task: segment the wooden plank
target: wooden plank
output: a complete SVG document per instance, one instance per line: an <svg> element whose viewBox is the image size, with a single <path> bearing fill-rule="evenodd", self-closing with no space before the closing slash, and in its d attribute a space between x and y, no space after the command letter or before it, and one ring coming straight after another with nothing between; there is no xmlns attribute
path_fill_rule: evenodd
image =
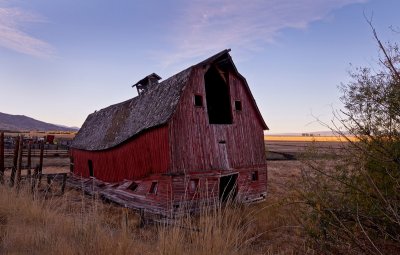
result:
<svg viewBox="0 0 400 255"><path fill-rule="evenodd" d="M31 176L31 154L32 150L31 149L31 145L32 145L30 141L28 144L27 160L27 166L28 170L27 175L29 179Z"/></svg>
<svg viewBox="0 0 400 255"><path fill-rule="evenodd" d="M19 145L18 153L17 166L17 174L16 172L17 178L17 188L19 188L20 183L21 179L21 175L22 161L23 141L23 137L21 135L19 139L20 140Z"/></svg>
<svg viewBox="0 0 400 255"><path fill-rule="evenodd" d="M31 181L31 189L32 193L34 193L36 189L37 185L37 183L39 172L39 165L36 165L35 169L34 170L33 179Z"/></svg>
<svg viewBox="0 0 400 255"><path fill-rule="evenodd" d="M4 184L4 169L5 171L4 162L4 132L0 132L0 183L3 184Z"/></svg>
<svg viewBox="0 0 400 255"><path fill-rule="evenodd" d="M40 144L40 154L39 158L40 156L39 163L39 170L41 173L43 168L43 164L44 148L44 144L42 141Z"/></svg>
<svg viewBox="0 0 400 255"><path fill-rule="evenodd" d="M11 172L10 183L10 187L13 187L14 185L16 172L18 161L18 154L20 141L20 137L19 136L15 138L15 143L13 159L13 166Z"/></svg>
<svg viewBox="0 0 400 255"><path fill-rule="evenodd" d="M44 148L44 143L43 140L40 144L40 155L38 169L38 176L37 174L38 184L36 185L40 186L42 177L43 164Z"/></svg>
<svg viewBox="0 0 400 255"><path fill-rule="evenodd" d="M65 173L64 172L63 176L61 190L61 194L64 194L65 190L66 182L67 178L67 174Z"/></svg>
<svg viewBox="0 0 400 255"><path fill-rule="evenodd" d="M69 156L69 150L49 150L45 149L43 153L45 157L52 157L56 156L65 157ZM14 154L14 150L12 149L5 149L4 151L4 155L7 157L13 156ZM40 149L31 149L31 156L38 157L40 156ZM28 154L28 152L27 151L23 151L23 156L27 156Z"/></svg>

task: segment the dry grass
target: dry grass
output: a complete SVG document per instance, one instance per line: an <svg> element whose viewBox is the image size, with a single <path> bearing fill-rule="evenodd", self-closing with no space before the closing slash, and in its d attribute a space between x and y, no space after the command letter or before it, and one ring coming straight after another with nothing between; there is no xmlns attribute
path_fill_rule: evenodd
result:
<svg viewBox="0 0 400 255"><path fill-rule="evenodd" d="M33 198L29 191L23 189L18 192L5 186L0 186L0 254L208 254L315 254L307 245L301 225L301 221L296 212L299 204L287 202L289 198L295 196L294 192L300 173L301 163L296 161L281 161L269 163L269 176L268 197L265 202L249 206L233 205L204 210L196 217L188 215L171 225L162 224L138 228L138 217L133 213L120 208L83 195L79 191L70 190L62 197L55 196L46 200L37 195Z"/></svg>
<svg viewBox="0 0 400 255"><path fill-rule="evenodd" d="M1 221L0 233L1 239L0 254L147 254L152 254L152 247L145 237L125 230L119 223L123 215L121 208L112 208L97 201L85 198L79 193L71 192L62 197L54 197L48 200L37 197L34 201L32 195L26 190L15 191L3 186L0 189L0 217ZM111 219L109 215L115 216Z"/></svg>

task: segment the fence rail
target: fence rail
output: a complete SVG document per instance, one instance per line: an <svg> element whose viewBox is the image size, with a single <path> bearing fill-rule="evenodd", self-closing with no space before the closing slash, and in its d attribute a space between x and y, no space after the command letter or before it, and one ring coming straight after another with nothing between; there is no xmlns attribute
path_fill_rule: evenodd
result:
<svg viewBox="0 0 400 255"><path fill-rule="evenodd" d="M67 150L57 150L51 149L53 150L47 150L45 149L43 153L43 154L45 157L52 156L65 156L65 157L69 156L69 151ZM14 154L14 150L12 149L5 149L4 151L4 155L7 157L12 157ZM32 150L31 151L31 156L34 157L39 157L40 155L40 149L34 149ZM27 156L28 154L28 150L24 149L26 150L23 150L22 156Z"/></svg>

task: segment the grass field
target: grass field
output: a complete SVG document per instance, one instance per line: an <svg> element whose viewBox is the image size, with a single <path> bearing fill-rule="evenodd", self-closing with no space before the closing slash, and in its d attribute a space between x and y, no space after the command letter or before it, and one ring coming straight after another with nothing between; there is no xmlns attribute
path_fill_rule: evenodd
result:
<svg viewBox="0 0 400 255"><path fill-rule="evenodd" d="M337 136L289 136L269 135L265 135L264 138L265 141L271 141L300 142L347 142L347 139L343 137ZM357 141L356 137L350 136L347 138L351 141Z"/></svg>
<svg viewBox="0 0 400 255"><path fill-rule="evenodd" d="M68 190L64 196L49 196L47 200L37 194L33 197L29 190L16 192L6 186L0 186L0 254L189 254L227 254L314 254L311 248L306 245L306 241L296 209L299 204L288 204L285 199L294 195L294 191L300 177L301 161L277 161L269 163L269 177L268 196L265 202L248 206L233 205L214 209L194 217L189 215L172 225L157 224L139 228L137 215L122 208L103 202L96 198L89 197L75 190ZM51 190L59 190L56 186Z"/></svg>

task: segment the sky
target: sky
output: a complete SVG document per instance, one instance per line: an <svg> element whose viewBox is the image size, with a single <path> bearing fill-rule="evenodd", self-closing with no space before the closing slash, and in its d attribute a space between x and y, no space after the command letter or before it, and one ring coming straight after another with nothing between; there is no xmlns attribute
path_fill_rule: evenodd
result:
<svg viewBox="0 0 400 255"><path fill-rule="evenodd" d="M80 127L89 113L136 96L136 90L130 86L154 71L164 79L225 49L230 48L232 57L239 72L246 78L258 106L270 130L269 134L284 133L311 132L326 130L317 120L330 121L334 110L341 109L339 85L350 81L348 72L359 66L374 67L379 56L377 46L364 16L370 17L382 41L398 41L400 35L391 31L390 26L398 28L400 24L400 1L396 0L217 0L176 0L172 1L140 0L107 1L103 0L0 0L0 112L28 116L51 123Z"/></svg>

